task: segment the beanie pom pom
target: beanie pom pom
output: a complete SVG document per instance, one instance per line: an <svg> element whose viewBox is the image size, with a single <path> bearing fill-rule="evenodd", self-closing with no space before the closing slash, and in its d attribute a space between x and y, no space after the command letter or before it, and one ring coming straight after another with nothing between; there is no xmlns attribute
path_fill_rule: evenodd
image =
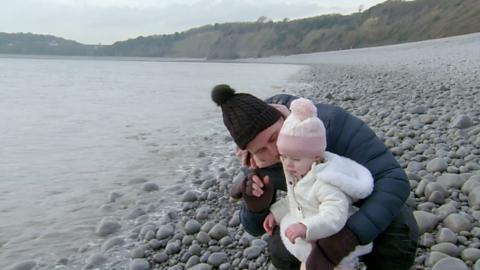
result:
<svg viewBox="0 0 480 270"><path fill-rule="evenodd" d="M290 108L290 109L293 115L294 114L302 121L310 117L314 117L317 113L317 109L311 100L303 98L300 98L293 101L292 102Z"/></svg>
<svg viewBox="0 0 480 270"><path fill-rule="evenodd" d="M219 106L223 104L235 94L235 90L233 89L228 85L224 84L221 84L214 87L211 93L211 97L214 102Z"/></svg>

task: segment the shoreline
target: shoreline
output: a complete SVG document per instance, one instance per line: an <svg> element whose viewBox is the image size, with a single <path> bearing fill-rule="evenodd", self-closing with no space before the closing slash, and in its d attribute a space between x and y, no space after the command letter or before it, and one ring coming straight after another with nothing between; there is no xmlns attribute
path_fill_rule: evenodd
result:
<svg viewBox="0 0 480 270"><path fill-rule="evenodd" d="M387 60L385 55L348 51L348 57L321 60L312 64L308 70L298 81L304 86L300 89L284 89L279 91L342 107L363 120L391 150L409 177L412 192L407 204L413 208L422 234L414 268L419 270L427 268L446 269L447 265L455 265L454 269L480 269L480 229L479 225L480 213L480 178L480 110L476 108L480 101L480 52L474 51L480 44L478 37L474 42L454 45L445 43L434 50L430 48L415 49L418 53L391 48ZM240 164L233 153L233 144L221 126L207 139L222 147L198 153L198 162L183 181L187 184L193 184L202 191L188 190L182 194L181 210L173 210L161 216L153 210L131 219L131 228L119 235L107 230L106 240L94 248L98 251L73 268L68 258L60 258L55 265L62 269L91 269L97 267L138 270L149 269L187 269L192 265L198 269L271 269L265 247L268 234L256 239L244 232L238 217L239 204L229 200L228 191L234 181L241 181ZM17 269L49 269L45 264ZM144 182L133 184L143 189ZM132 218L142 212L132 213ZM220 168L213 173L212 168Z"/></svg>

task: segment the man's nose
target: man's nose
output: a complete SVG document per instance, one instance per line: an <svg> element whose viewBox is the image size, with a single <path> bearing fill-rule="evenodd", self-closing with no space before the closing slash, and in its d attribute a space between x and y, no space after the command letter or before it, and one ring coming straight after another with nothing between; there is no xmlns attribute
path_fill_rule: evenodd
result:
<svg viewBox="0 0 480 270"><path fill-rule="evenodd" d="M278 148L276 144L277 143L272 143L271 145L270 143L269 150L271 154L272 155L276 157L280 155L279 154Z"/></svg>

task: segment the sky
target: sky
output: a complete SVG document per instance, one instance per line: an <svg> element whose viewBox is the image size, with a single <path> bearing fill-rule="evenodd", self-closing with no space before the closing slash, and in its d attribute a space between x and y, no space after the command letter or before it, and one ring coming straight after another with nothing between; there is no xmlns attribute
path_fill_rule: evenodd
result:
<svg viewBox="0 0 480 270"><path fill-rule="evenodd" d="M359 10L360 4L366 9L386 0L369 0L247 0L0 0L0 32L15 33L23 32L37 34L52 35L86 44L102 44L106 45L140 36L170 34L209 24L232 22L256 21L260 16L264 16L276 22L285 18L296 19L317 16L331 13L350 14Z"/></svg>

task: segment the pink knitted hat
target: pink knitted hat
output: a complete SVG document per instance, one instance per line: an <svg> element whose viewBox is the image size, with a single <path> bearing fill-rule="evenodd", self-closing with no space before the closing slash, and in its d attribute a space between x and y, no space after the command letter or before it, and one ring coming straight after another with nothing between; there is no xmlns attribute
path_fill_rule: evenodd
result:
<svg viewBox="0 0 480 270"><path fill-rule="evenodd" d="M290 108L291 112L290 116L286 119L280 132L277 141L279 153L284 156L297 157L322 157L326 148L326 131L323 123L317 116L317 109L311 100L302 98L292 101Z"/></svg>

